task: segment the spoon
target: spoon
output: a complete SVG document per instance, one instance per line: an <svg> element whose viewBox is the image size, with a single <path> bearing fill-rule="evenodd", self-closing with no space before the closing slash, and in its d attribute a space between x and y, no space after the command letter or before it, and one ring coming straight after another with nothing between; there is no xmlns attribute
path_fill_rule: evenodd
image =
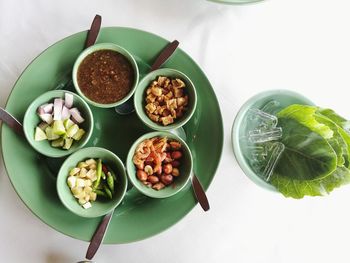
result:
<svg viewBox="0 0 350 263"><path fill-rule="evenodd" d="M105 234L114 212L114 209L112 212L104 216L100 224L96 230L92 238L86 254L86 259L90 260L93 258L101 244ZM160 53L151 67L150 72L155 70L159 68L163 63L165 63L174 52L180 43L176 39L174 41L168 44ZM134 109L133 104L133 99L127 101L127 102L115 108L118 113L123 115L131 113ZM123 113L119 113L120 108L121 109ZM128 104L127 106L123 106L124 104Z"/></svg>
<svg viewBox="0 0 350 263"><path fill-rule="evenodd" d="M210 206L205 192L204 189L195 173L193 171L191 178L191 182L192 186L196 199L199 203L202 208L205 212L209 210L210 208ZM185 131L182 127L171 131L172 133L177 135L185 141L187 140L187 136Z"/></svg>
<svg viewBox="0 0 350 263"><path fill-rule="evenodd" d="M176 40L174 40L174 41L167 45L161 52L157 57L150 69L150 73L151 72L161 67L170 57L176 49L180 43ZM118 114L123 115L127 115L135 111L134 105L133 102L133 96L124 103L120 105L115 107L115 110Z"/></svg>
<svg viewBox="0 0 350 263"><path fill-rule="evenodd" d="M24 137L24 133L22 124L13 116L8 112L4 109L0 107L0 120L1 120L5 123L14 131L18 134Z"/></svg>

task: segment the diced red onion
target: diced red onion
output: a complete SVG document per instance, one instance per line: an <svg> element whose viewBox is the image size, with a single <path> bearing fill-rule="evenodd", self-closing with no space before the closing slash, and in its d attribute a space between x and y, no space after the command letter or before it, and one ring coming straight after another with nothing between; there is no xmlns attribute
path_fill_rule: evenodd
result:
<svg viewBox="0 0 350 263"><path fill-rule="evenodd" d="M44 113L45 114L40 114L39 117L45 122L49 124L51 124L53 121L52 114Z"/></svg>
<svg viewBox="0 0 350 263"><path fill-rule="evenodd" d="M42 107L38 107L37 112L38 116L39 115L45 114L45 112L43 108Z"/></svg>
<svg viewBox="0 0 350 263"><path fill-rule="evenodd" d="M39 107L39 108L43 109L44 113L52 113L53 109L53 103L46 103L48 104L44 104Z"/></svg>
<svg viewBox="0 0 350 263"><path fill-rule="evenodd" d="M73 105L73 95L69 93L65 93L65 106L70 109Z"/></svg>
<svg viewBox="0 0 350 263"><path fill-rule="evenodd" d="M66 119L70 118L71 114L69 111L69 109L65 106L63 106L62 111L61 118L62 120L66 120Z"/></svg>
<svg viewBox="0 0 350 263"><path fill-rule="evenodd" d="M61 120L62 118L62 114L63 100L60 98L56 98L54 101L54 118L52 119L57 120Z"/></svg>
<svg viewBox="0 0 350 263"><path fill-rule="evenodd" d="M71 115L73 120L74 121L78 123L80 123L84 122L84 118L81 115L78 109L77 108L73 108L68 111L72 114Z"/></svg>

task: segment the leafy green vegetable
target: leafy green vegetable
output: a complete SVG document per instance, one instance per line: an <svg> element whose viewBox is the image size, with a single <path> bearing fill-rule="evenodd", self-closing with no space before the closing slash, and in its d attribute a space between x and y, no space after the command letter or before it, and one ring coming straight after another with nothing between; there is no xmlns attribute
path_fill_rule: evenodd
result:
<svg viewBox="0 0 350 263"><path fill-rule="evenodd" d="M305 196L322 196L329 193L336 188L346 184L350 183L350 170L344 167L340 167L334 172L325 178L317 180L305 180L291 179L276 173L271 178L270 183L276 187L284 196L299 199Z"/></svg>
<svg viewBox="0 0 350 263"><path fill-rule="evenodd" d="M297 121L291 118L279 117L279 124L283 130L282 142L286 147L275 169L276 173L280 174L287 178L302 180L312 180L325 177L335 171L337 167L337 156L331 145L329 144L327 140L320 135L314 132L309 128L303 125Z"/></svg>
<svg viewBox="0 0 350 263"><path fill-rule="evenodd" d="M283 136L281 141L286 147L286 148L279 161L269 182L286 197L301 198L305 196L319 196L330 192L334 189L350 182L350 170L348 169L350 165L350 135L348 132L349 122L331 110L327 109L322 109L313 106L297 105L291 105L278 113L279 123L283 130Z"/></svg>

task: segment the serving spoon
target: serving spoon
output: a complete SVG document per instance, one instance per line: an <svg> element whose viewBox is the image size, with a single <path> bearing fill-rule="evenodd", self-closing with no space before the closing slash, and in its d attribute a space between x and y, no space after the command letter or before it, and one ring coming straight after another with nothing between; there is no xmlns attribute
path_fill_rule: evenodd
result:
<svg viewBox="0 0 350 263"><path fill-rule="evenodd" d="M173 41L166 46L157 57L156 59L152 65L149 72L151 72L159 68L169 59L176 49L180 43L176 40ZM127 115L133 113L135 110L133 100L133 96L124 103L120 105L115 107L115 111L119 114L122 115Z"/></svg>

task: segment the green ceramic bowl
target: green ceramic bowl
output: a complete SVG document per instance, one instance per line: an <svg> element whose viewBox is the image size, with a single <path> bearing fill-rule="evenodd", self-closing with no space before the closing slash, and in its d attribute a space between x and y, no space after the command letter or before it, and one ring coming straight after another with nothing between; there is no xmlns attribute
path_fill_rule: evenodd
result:
<svg viewBox="0 0 350 263"><path fill-rule="evenodd" d="M191 175L193 166L193 162L191 152L189 148L185 142L178 136L168 132L152 132L144 135L137 139L130 149L127 158L127 164L126 162L128 178L135 188L145 195L154 198L164 198L169 197L174 195L183 189L189 180ZM136 149L139 144L146 139L152 138L155 137L165 137L179 141L182 145L182 150L183 154L182 161L180 168L180 176L174 180L174 183L158 191L153 189L146 186L140 181L136 178L136 168L133 162L133 157Z"/></svg>
<svg viewBox="0 0 350 263"><path fill-rule="evenodd" d="M183 73L177 70L168 68L162 68L151 72L144 77L140 82L135 92L134 99L134 105L138 116L144 124L151 128L155 130L162 131L167 131L176 129L182 126L188 122L192 116L195 111L197 103L197 96L196 92L195 87L190 79ZM152 121L147 115L145 111L145 94L146 90L151 82L159 76L166 76L172 78L179 78L185 82L186 86L187 94L189 97L189 104L187 110L181 118L175 120L174 123L166 126L160 124Z"/></svg>
<svg viewBox="0 0 350 263"><path fill-rule="evenodd" d="M26 137L31 146L37 151L42 154L47 156L56 158L61 157L68 155L81 148L87 143L91 136L93 129L93 115L88 105L81 97L74 93L68 91L58 90L52 90L54 91L49 91L36 98L30 105L27 109L25 114L23 123L24 131ZM69 150L65 150L60 148L55 148L50 145L49 141L35 141L34 139L35 127L42 121L39 117L36 112L38 107L44 104L49 102L53 102L54 99L59 97L64 99L64 93L69 93L73 95L74 100L73 107L77 107L81 113L85 121L79 126L85 130L86 132L80 141L74 141L73 145Z"/></svg>
<svg viewBox="0 0 350 263"><path fill-rule="evenodd" d="M59 171L56 184L58 195L61 201L67 209L76 214L83 217L98 217L107 214L120 204L124 197L127 187L127 178L124 166L121 160L112 152L103 148L95 147L89 147L80 150L71 155L62 165ZM70 169L74 168L81 161L83 161L90 158L101 158L103 162L107 164L115 173L117 178L117 182L115 185L115 192L112 200L107 200L97 197L96 201L92 203L92 207L88 209L84 209L78 202L76 198L72 194L70 189L67 183L67 179Z"/></svg>
<svg viewBox="0 0 350 263"><path fill-rule="evenodd" d="M75 62L73 67L72 76L73 82L76 89L80 96L84 98L88 103L94 106L104 108L111 108L122 104L128 100L133 94L138 84L139 76L139 72L137 64L135 60L131 54L127 50L122 47L112 43L100 43L92 46L84 50L79 56ZM90 54L94 52L100 50L112 50L118 52L123 55L128 59L132 66L134 71L134 83L129 93L122 99L113 103L107 104L102 104L94 101L90 99L86 96L84 94L80 89L78 84L77 77L78 69L82 61Z"/></svg>
<svg viewBox="0 0 350 263"><path fill-rule="evenodd" d="M287 90L272 90L257 94L246 102L240 109L235 119L232 129L232 141L234 153L237 161L239 165L245 174L257 185L269 190L276 191L276 189L272 185L265 181L254 172L250 166L245 154L242 149L241 138L246 135L245 123L246 115L249 109L254 108L260 109L270 101L275 100L280 103L279 110L293 104L314 105L314 103L307 98L297 93Z"/></svg>

